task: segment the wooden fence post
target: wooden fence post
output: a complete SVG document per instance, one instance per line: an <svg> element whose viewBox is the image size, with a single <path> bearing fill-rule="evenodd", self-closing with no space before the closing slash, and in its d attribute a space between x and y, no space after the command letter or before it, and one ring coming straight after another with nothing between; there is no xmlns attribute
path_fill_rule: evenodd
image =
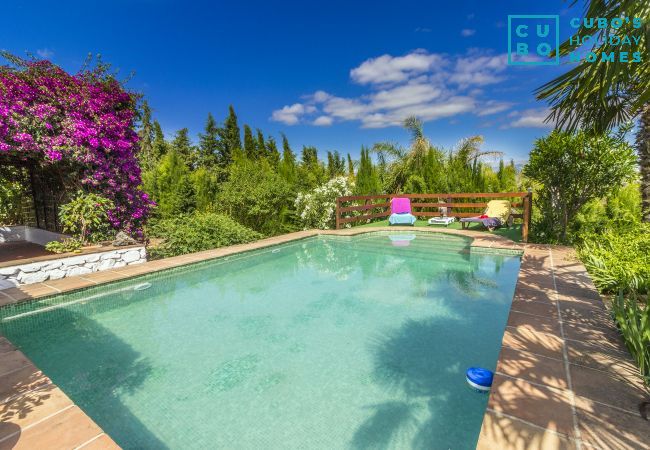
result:
<svg viewBox="0 0 650 450"><path fill-rule="evenodd" d="M532 189L528 188L528 193L523 199L523 214L522 235L522 239L524 243L528 242L529 229L532 213Z"/></svg>
<svg viewBox="0 0 650 450"><path fill-rule="evenodd" d="M337 197L336 202L336 208L335 217L336 223L335 227L337 230L340 229L340 203L341 205L340 199L341 198Z"/></svg>

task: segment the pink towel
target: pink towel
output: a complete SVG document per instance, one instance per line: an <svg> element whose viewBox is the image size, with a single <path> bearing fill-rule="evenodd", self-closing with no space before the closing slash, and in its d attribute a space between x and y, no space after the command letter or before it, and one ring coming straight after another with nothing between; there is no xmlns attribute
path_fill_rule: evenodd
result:
<svg viewBox="0 0 650 450"><path fill-rule="evenodd" d="M410 199L406 198L396 198L391 199L391 212L395 214L410 213L411 209Z"/></svg>

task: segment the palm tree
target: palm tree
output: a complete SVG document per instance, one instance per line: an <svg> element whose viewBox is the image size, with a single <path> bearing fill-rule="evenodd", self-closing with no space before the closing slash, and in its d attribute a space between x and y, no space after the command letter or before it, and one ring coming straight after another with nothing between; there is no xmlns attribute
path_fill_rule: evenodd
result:
<svg viewBox="0 0 650 450"><path fill-rule="evenodd" d="M382 181L387 192L400 192L411 175L420 174L425 164L426 157L432 146L424 134L421 120L413 116L405 118L403 124L404 128L409 132L411 136L409 149L405 149L397 144L385 142L375 144L372 149L378 158L378 165L384 176ZM480 159L487 156L501 156L503 152L491 151L484 151L480 148L484 141L482 136L473 136L460 141L452 155L475 176L480 172Z"/></svg>
<svg viewBox="0 0 650 450"><path fill-rule="evenodd" d="M410 149L405 149L397 144L386 142L378 143L373 146L372 151L378 155L378 165L385 175L383 182L387 192L400 192L410 175L414 173L419 173L424 164L425 157L431 146L429 140L424 136L422 122L414 116L410 116L405 119L403 123L404 128L411 134Z"/></svg>
<svg viewBox="0 0 650 450"><path fill-rule="evenodd" d="M644 221L650 221L650 62L648 58L650 35L650 2L635 0L590 0L584 12L584 18L606 18L610 25L612 19L623 18L621 28L586 28L584 22L573 37L573 42L589 37L595 42L590 50L596 58L596 62L590 62L584 59L573 69L543 85L536 91L538 98L549 101L552 110L547 120L554 122L560 127L572 132L580 128L597 133L609 130L639 117L639 127L637 135L637 150L639 158ZM609 40L610 36L622 38L626 36L639 36L640 40L636 47L628 48L622 47ZM569 38L560 46L560 56L566 56L577 50ZM620 53L629 49L629 61L634 59L633 52L639 52L640 62L620 62ZM602 62L602 56L612 54L616 57L612 62Z"/></svg>

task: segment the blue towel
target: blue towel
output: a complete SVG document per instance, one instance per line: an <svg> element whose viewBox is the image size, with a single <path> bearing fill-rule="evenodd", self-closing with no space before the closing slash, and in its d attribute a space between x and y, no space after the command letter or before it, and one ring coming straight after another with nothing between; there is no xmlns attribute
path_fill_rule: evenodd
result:
<svg viewBox="0 0 650 450"><path fill-rule="evenodd" d="M416 221L416 217L409 213L403 213L397 214L395 213L390 215L389 220L389 225L413 225Z"/></svg>

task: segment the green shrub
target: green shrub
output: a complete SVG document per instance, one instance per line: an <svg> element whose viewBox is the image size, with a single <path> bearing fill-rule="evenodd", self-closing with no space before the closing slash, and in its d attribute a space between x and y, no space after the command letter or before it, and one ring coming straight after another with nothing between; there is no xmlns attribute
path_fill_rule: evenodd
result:
<svg viewBox="0 0 650 450"><path fill-rule="evenodd" d="M612 303L612 311L617 322L621 333L627 346L635 360L639 368L641 374L646 384L650 385L650 306L641 304L634 295L626 298L622 293L620 293Z"/></svg>
<svg viewBox="0 0 650 450"><path fill-rule="evenodd" d="M599 289L606 292L615 293L621 290L628 292L636 291L640 293L647 293L650 289L650 224L640 224L634 227L607 230L600 233L593 233L582 236L582 241L578 247L580 255L594 282Z"/></svg>
<svg viewBox="0 0 650 450"><path fill-rule="evenodd" d="M267 161L254 161L238 156L229 168L228 180L220 185L220 191L217 196L216 210L227 214L243 225L267 235L274 235L295 230L295 226L291 222L292 215L291 208L294 196L291 185L273 170Z"/></svg>
<svg viewBox="0 0 650 450"><path fill-rule="evenodd" d="M45 249L48 251L59 254L61 253L76 252L80 250L82 246L82 244L79 240L72 238L61 241L53 241L49 242L45 245Z"/></svg>
<svg viewBox="0 0 650 450"><path fill-rule="evenodd" d="M61 206L59 212L59 216L64 232L71 233L83 243L91 242L95 242L106 239L110 229L110 225L107 212L115 207L112 201L99 195L82 191L78 191L73 200L66 204Z"/></svg>
<svg viewBox="0 0 650 450"><path fill-rule="evenodd" d="M161 245L149 249L149 255L151 259L157 259L237 244L250 242L262 238L261 234L236 222L228 216L209 212L198 212L187 215L182 215L172 218L158 221L150 230L150 236L165 239Z"/></svg>

